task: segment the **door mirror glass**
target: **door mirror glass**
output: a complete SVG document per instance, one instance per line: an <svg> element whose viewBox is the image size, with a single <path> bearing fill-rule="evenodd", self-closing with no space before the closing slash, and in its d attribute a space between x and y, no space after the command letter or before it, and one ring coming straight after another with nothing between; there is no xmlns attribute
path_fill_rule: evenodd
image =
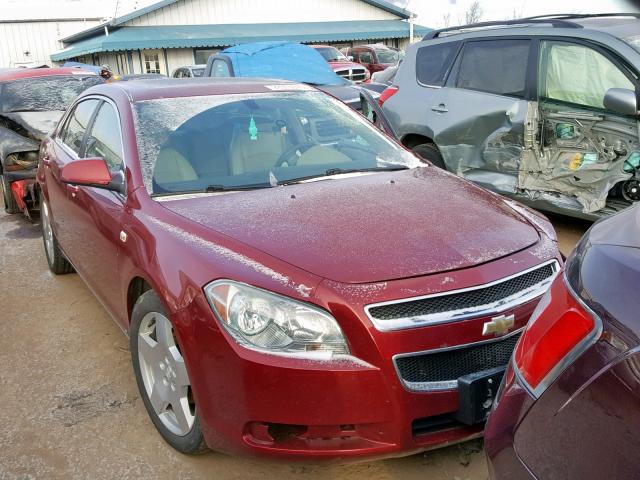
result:
<svg viewBox="0 0 640 480"><path fill-rule="evenodd" d="M638 114L638 100L635 91L622 88L609 88L606 93L603 102L606 109L619 114L634 116Z"/></svg>
<svg viewBox="0 0 640 480"><path fill-rule="evenodd" d="M390 136L397 138L395 131L387 119L381 108L369 91L362 89L360 93L361 111L362 115L373 124L381 130Z"/></svg>
<svg viewBox="0 0 640 480"><path fill-rule="evenodd" d="M352 62L354 61L354 57L352 55L348 55L346 58L350 61Z"/></svg>
<svg viewBox="0 0 640 480"><path fill-rule="evenodd" d="M64 183L102 188L122 193L123 183L121 173L112 176L105 160L101 158L86 158L67 163L61 170L61 178Z"/></svg>

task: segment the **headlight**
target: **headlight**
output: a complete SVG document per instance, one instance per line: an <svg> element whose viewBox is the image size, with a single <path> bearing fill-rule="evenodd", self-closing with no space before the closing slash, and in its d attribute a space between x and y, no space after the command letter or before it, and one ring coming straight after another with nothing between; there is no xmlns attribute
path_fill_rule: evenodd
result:
<svg viewBox="0 0 640 480"><path fill-rule="evenodd" d="M335 354L349 354L349 349L342 332L335 319L326 312L309 305L241 283L225 280L218 280L207 285L204 290L210 304L225 329L244 347L269 353L297 356L306 358L329 359Z"/></svg>

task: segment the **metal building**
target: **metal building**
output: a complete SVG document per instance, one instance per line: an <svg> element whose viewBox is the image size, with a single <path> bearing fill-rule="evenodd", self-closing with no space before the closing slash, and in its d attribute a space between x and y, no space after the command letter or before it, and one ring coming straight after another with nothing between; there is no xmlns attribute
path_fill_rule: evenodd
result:
<svg viewBox="0 0 640 480"><path fill-rule="evenodd" d="M39 18L35 17L31 19L22 18L8 19L0 19L0 68L5 68L25 66L52 65L51 53L64 47L59 39L78 31L83 30L100 23L102 17L84 18Z"/></svg>
<svg viewBox="0 0 640 480"><path fill-rule="evenodd" d="M158 73L169 74L179 66L205 63L209 55L225 47L236 44L264 40L288 40L306 43L326 43L337 46L383 42L392 46L405 47L411 36L420 37L430 29L413 24L413 14L384 0L164 0L149 6L63 38L65 48L50 55L55 63L70 60L96 65L109 64L115 72L123 74L136 73Z"/></svg>

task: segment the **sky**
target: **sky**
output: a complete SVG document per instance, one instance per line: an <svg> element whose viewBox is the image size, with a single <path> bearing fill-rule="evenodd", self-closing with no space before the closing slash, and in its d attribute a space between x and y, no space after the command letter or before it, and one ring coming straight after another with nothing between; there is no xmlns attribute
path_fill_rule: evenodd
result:
<svg viewBox="0 0 640 480"><path fill-rule="evenodd" d="M102 18L120 15L153 3L158 0L0 0L0 19L68 17L78 18L85 17ZM555 13L583 13L631 11L635 10L624 0L564 0L560 2L556 0L479 0L483 13L482 20L502 20L508 18ZM395 3L417 14L416 22L427 27L438 28L444 26L445 16L449 15L450 27L464 21L464 14L474 0L391 0ZM272 0L275 6L278 0Z"/></svg>
<svg viewBox="0 0 640 480"><path fill-rule="evenodd" d="M547 14L568 13L593 13L638 11L625 0L564 0L560 2L556 0L479 0L483 12L482 20L487 21ZM416 23L433 28L441 28L445 26L445 16L449 14L449 26L459 25L464 22L465 13L474 0L394 0L395 3L417 14Z"/></svg>

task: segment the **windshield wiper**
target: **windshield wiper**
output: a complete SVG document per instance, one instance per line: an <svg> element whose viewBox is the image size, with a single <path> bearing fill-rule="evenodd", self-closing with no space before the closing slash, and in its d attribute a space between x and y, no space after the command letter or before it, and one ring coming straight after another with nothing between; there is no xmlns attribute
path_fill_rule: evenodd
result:
<svg viewBox="0 0 640 480"><path fill-rule="evenodd" d="M279 185L286 185L298 183L303 181L321 177L327 177L344 174L367 172L377 172L406 170L411 167L401 165L390 167L380 167L358 168L351 169L333 168L328 169L321 173L292 179L280 182Z"/></svg>
<svg viewBox="0 0 640 480"><path fill-rule="evenodd" d="M269 183L260 183L258 184L253 184L236 186L214 185L210 185L203 189L203 192L208 193L230 191L234 191L249 190L265 188L270 188L273 186Z"/></svg>

